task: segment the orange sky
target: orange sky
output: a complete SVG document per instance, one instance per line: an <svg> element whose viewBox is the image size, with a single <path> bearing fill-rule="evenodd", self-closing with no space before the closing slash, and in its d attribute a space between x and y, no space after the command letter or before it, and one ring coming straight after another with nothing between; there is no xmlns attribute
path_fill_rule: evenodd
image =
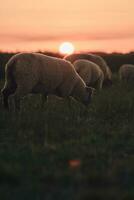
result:
<svg viewBox="0 0 134 200"><path fill-rule="evenodd" d="M58 48L61 42L68 41L73 43L77 51L87 51L85 50L94 51L108 51L106 52L116 51L125 52L134 50L134 0L114 0L110 1L106 0L85 0L33 0L0 0L0 50L7 51L5 50L11 51L34 50L32 51L41 50L58 51Z"/></svg>

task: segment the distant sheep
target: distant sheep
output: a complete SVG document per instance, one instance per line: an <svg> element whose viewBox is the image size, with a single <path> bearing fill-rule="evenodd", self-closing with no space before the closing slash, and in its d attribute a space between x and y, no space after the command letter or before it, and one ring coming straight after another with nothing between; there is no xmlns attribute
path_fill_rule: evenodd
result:
<svg viewBox="0 0 134 200"><path fill-rule="evenodd" d="M8 109L9 107L8 103L8 99L9 95L14 94L15 109L20 109L20 99L26 95L30 93L39 93L45 96L51 94L55 94L61 97L67 97L71 96L86 105L90 102L93 90L93 88L87 87L85 83L75 70L72 64L65 60L48 56L42 54L36 53L22 53L14 56L9 60L6 66L5 71L5 84L2 90L4 105L4 107Z"/></svg>
<svg viewBox="0 0 134 200"><path fill-rule="evenodd" d="M80 53L76 53L78 54L73 54L65 56L64 59L70 61L72 63L76 60L81 59L85 59L91 61L95 63L100 67L104 74L104 80L103 85L107 86L111 86L112 84L112 73L110 69L103 58L100 56L92 54Z"/></svg>
<svg viewBox="0 0 134 200"><path fill-rule="evenodd" d="M83 79L87 86L92 86L97 89L101 89L102 87L102 86L104 79L104 75L102 71L98 65L90 61L83 59L78 59L80 60L76 60L73 64L75 69L82 79Z"/></svg>
<svg viewBox="0 0 134 200"><path fill-rule="evenodd" d="M119 70L119 74L120 80L130 81L133 80L134 82L134 65L130 64L125 64L121 66Z"/></svg>

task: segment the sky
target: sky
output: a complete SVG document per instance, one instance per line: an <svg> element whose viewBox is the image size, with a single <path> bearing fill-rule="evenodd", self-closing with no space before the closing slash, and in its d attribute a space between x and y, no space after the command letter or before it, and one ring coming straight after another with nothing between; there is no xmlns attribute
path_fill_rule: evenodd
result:
<svg viewBox="0 0 134 200"><path fill-rule="evenodd" d="M94 51L117 52L126 52L134 50L134 0L92 0L44 0L0 0L0 51L58 51L60 44L65 41L72 42L75 47L76 51Z"/></svg>

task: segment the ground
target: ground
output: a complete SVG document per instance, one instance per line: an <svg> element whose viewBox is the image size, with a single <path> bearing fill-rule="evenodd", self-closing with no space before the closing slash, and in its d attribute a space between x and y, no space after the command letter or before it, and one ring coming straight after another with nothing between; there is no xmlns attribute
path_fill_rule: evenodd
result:
<svg viewBox="0 0 134 200"><path fill-rule="evenodd" d="M29 96L22 100L21 105L21 112L17 114L13 112L7 113L0 103L0 195L2 200L11 199L16 200L27 199L38 200L42 199L49 200L77 200L100 199L134 199L134 92L133 83L120 83L116 74L114 80L114 85L110 88L106 88L99 92L94 96L91 104L87 108L75 101L71 100L71 104L65 99L62 100L55 97L50 96L42 109L40 105L41 101L40 95L35 95ZM5 80L1 80L0 86L1 89Z"/></svg>

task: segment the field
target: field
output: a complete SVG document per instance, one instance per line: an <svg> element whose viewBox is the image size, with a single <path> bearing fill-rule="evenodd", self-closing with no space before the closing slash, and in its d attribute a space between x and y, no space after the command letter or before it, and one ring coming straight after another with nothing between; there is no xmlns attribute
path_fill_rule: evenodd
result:
<svg viewBox="0 0 134 200"><path fill-rule="evenodd" d="M119 199L121 200L134 199L134 92L133 83L121 83L118 79L117 71L114 74L114 82L112 88L104 88L101 92L97 92L93 99L91 104L87 108L72 99L70 105L67 99L62 100L52 96L49 97L43 108L40 106L41 100L40 95L31 95L25 98L21 103L21 112L17 114L13 113L9 113L4 110L0 101L0 198L3 200L9 199L18 200L28 199L37 200L43 199L48 200L68 200L111 199ZM0 90L5 82L4 81L2 76L0 83Z"/></svg>

